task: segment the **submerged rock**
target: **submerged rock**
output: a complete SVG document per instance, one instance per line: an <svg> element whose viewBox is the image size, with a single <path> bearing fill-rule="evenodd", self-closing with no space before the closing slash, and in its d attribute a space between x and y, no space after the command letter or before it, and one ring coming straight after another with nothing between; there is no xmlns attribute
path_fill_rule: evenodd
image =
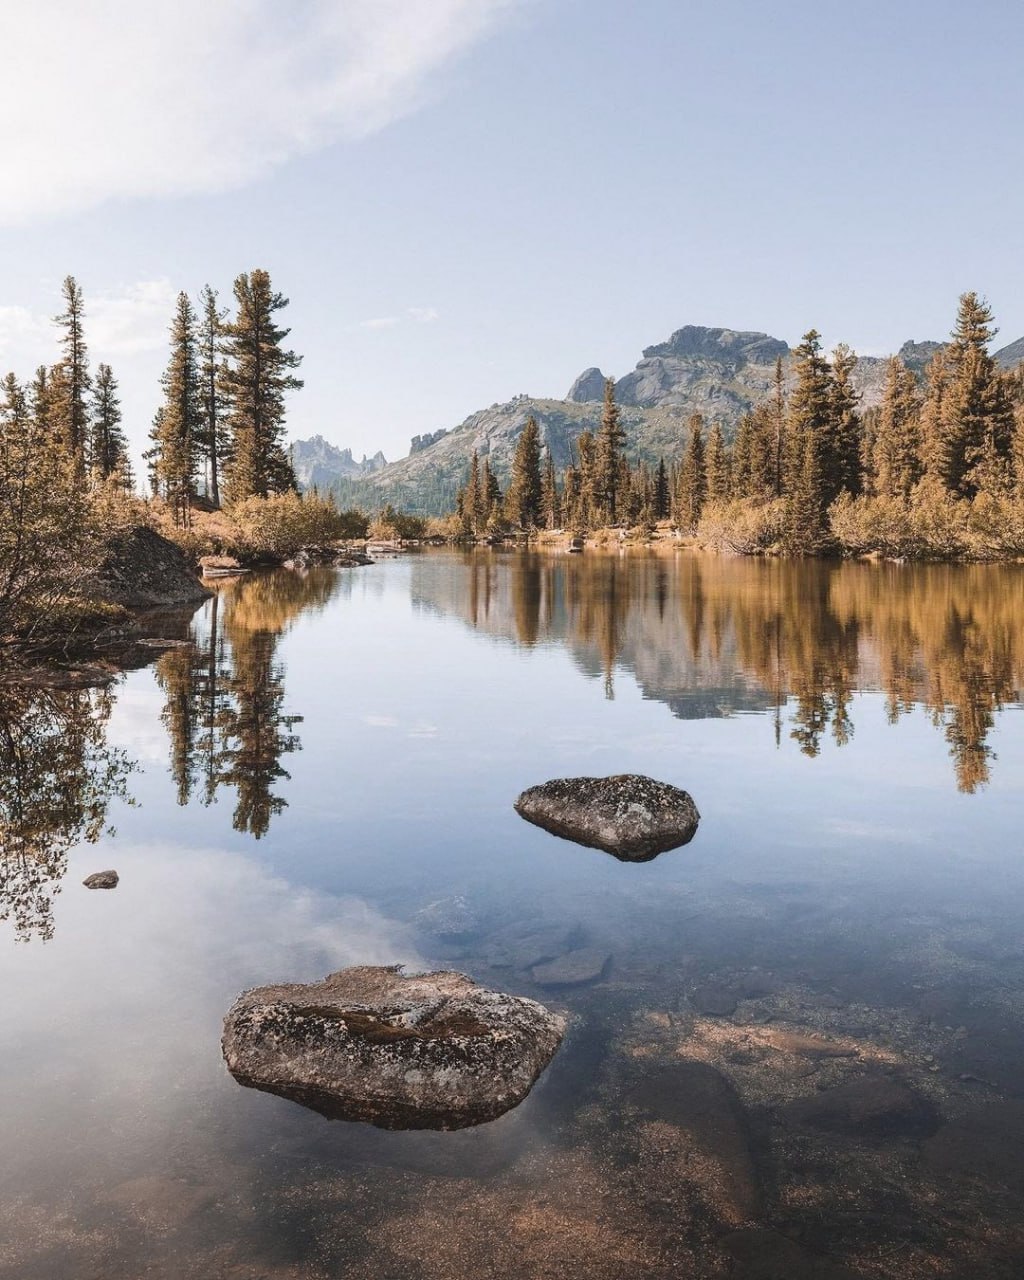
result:
<svg viewBox="0 0 1024 1280"><path fill-rule="evenodd" d="M604 975L611 959L610 953L595 948L582 948L569 951L558 957L532 966L532 979L542 987L577 986L597 981Z"/></svg>
<svg viewBox="0 0 1024 1280"><path fill-rule="evenodd" d="M901 1081L881 1076L858 1076L808 1097L797 1099L782 1110L786 1118L798 1124L851 1135L890 1138L907 1135L924 1136L934 1133L939 1123L939 1114L935 1104Z"/></svg>
<svg viewBox="0 0 1024 1280"><path fill-rule="evenodd" d="M113 889L119 884L119 876L116 870L111 869L91 874L83 881L83 885L90 889Z"/></svg>
<svg viewBox="0 0 1024 1280"><path fill-rule="evenodd" d="M222 1048L228 1069L239 1083L287 1097L332 1118L364 1121L388 1129L457 1129L494 1119L521 1102L556 1051L565 1029L565 1019L532 1000L481 988L465 975L445 971L406 977L398 967L353 967L330 975L320 983L267 986L240 995L225 1018Z"/></svg>
<svg viewBox="0 0 1024 1280"><path fill-rule="evenodd" d="M684 845L695 836L700 816L690 794L673 786L643 776L626 774L602 778L583 777L553 780L525 790L514 804L517 812L527 820L560 837L609 852L622 861L647 861L667 850Z"/></svg>

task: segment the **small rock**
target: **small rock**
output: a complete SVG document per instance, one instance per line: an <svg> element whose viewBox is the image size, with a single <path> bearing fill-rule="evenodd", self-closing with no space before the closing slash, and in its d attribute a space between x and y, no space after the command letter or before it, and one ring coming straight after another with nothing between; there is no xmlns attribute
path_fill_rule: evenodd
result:
<svg viewBox="0 0 1024 1280"><path fill-rule="evenodd" d="M596 981L603 976L611 958L608 952L591 948L582 948L570 951L552 960L534 965L531 970L532 979L541 987L576 986Z"/></svg>
<svg viewBox="0 0 1024 1280"><path fill-rule="evenodd" d="M700 817L690 794L675 787L640 775L617 775L603 778L584 777L553 780L523 791L513 806L522 817L556 835L588 847L599 848L624 861L639 862L654 859L659 853L688 843L696 832Z"/></svg>
<svg viewBox="0 0 1024 1280"><path fill-rule="evenodd" d="M116 870L111 869L91 874L82 882L84 886L90 889L113 889L119 884L119 876Z"/></svg>
<svg viewBox="0 0 1024 1280"><path fill-rule="evenodd" d="M463 974L445 971L405 977L397 967L366 967L343 969L318 983L269 986L243 993L225 1017L222 1050L228 1069L240 1084L287 1097L332 1118L364 1121L388 1129L457 1129L493 1119L520 1103L556 1051L565 1029L566 1020L535 1001L482 988Z"/></svg>

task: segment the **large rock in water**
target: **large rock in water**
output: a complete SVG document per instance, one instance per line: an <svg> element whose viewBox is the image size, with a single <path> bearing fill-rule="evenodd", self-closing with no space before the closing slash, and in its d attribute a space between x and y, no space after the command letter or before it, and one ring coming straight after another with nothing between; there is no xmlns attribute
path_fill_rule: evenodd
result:
<svg viewBox="0 0 1024 1280"><path fill-rule="evenodd" d="M534 1001L481 988L465 975L446 971L405 977L397 967L350 967L315 983L259 987L240 996L225 1018L222 1048L228 1069L239 1083L290 1098L331 1118L365 1121L387 1129L457 1129L494 1119L521 1102L556 1051L565 1029L565 1020Z"/></svg>
<svg viewBox="0 0 1024 1280"><path fill-rule="evenodd" d="M86 594L136 610L154 610L198 604L211 594L202 586L181 548L147 527L139 526L117 535L111 540L102 563L86 590Z"/></svg>
<svg viewBox="0 0 1024 1280"><path fill-rule="evenodd" d="M583 777L553 780L523 791L513 806L523 818L560 837L608 852L623 861L639 862L652 859L660 853L688 843L696 832L700 816L690 794L673 786L643 776L626 774L602 778Z"/></svg>

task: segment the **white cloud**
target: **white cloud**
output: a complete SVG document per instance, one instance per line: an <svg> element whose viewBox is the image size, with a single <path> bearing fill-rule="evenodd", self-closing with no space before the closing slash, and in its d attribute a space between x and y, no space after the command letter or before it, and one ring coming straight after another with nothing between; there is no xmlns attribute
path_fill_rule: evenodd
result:
<svg viewBox="0 0 1024 1280"><path fill-rule="evenodd" d="M87 209L108 199L159 196L229 189L261 176L293 156L340 140L366 137L423 104L440 69L492 31L502 18L529 0L307 0L296 6L269 0L183 0L161 5L128 0L93 0L87 5L61 0L38 0L4 6L4 73L0 80L0 152L4 157L4 179L0 187L0 223Z"/></svg>
<svg viewBox="0 0 1024 1280"><path fill-rule="evenodd" d="M400 315L390 315L372 318L359 322L358 328L377 330L392 328L406 322L421 324L433 323L440 319L440 313L435 307L409 307Z"/></svg>
<svg viewBox="0 0 1024 1280"><path fill-rule="evenodd" d="M176 293L168 279L135 282L85 298L85 326L90 359L94 367L100 362L118 361L137 354L164 350L167 346ZM60 295L55 292L51 311L45 314L20 306L0 306L0 356L4 368L13 368L24 378L39 364L52 364L59 359L59 333L53 319L64 307Z"/></svg>
<svg viewBox="0 0 1024 1280"><path fill-rule="evenodd" d="M144 351L166 349L177 292L168 279L135 282L116 290L85 299L86 311L87 337L90 345L102 359Z"/></svg>

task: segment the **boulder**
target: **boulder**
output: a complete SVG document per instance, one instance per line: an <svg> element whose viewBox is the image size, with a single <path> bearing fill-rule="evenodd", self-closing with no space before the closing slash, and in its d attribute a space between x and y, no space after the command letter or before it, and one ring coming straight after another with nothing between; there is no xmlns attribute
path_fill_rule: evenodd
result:
<svg viewBox="0 0 1024 1280"><path fill-rule="evenodd" d="M229 1071L240 1084L288 1097L331 1118L364 1121L386 1129L458 1129L494 1119L522 1101L557 1049L565 1029L565 1019L532 1000L481 988L465 975L446 971L407 976L397 967L353 967L331 974L320 983L265 986L242 994L225 1017L222 1050Z"/></svg>
<svg viewBox="0 0 1024 1280"><path fill-rule="evenodd" d="M84 589L84 594L135 610L147 610L199 604L211 593L203 586L180 548L148 527L140 526L115 535L109 543L103 560L93 579Z"/></svg>
<svg viewBox="0 0 1024 1280"><path fill-rule="evenodd" d="M639 862L652 859L660 853L688 843L696 832L700 817L690 794L675 787L640 775L619 775L603 778L573 778L552 780L524 791L515 803L516 811L527 820L562 838L606 851L622 861Z"/></svg>
<svg viewBox="0 0 1024 1280"><path fill-rule="evenodd" d="M592 948L580 948L571 950L560 956L534 965L531 970L531 976L538 985L545 987L578 986L594 982L603 977L611 960L610 952Z"/></svg>
<svg viewBox="0 0 1024 1280"><path fill-rule="evenodd" d="M576 378L566 397L568 401L579 403L599 402L603 400L605 389L605 376L599 368L593 367L587 369Z"/></svg>
<svg viewBox="0 0 1024 1280"><path fill-rule="evenodd" d="M90 889L113 889L119 884L119 876L116 870L110 869L89 875L83 882L84 886Z"/></svg>

